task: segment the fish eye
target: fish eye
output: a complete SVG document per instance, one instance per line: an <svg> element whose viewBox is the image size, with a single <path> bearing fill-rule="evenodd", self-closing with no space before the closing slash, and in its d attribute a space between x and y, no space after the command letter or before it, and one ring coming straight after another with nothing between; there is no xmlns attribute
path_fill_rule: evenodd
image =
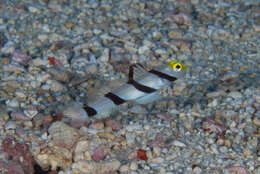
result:
<svg viewBox="0 0 260 174"><path fill-rule="evenodd" d="M180 71L182 68L181 64L177 63L178 64L175 64L173 68L174 68L175 71Z"/></svg>
<svg viewBox="0 0 260 174"><path fill-rule="evenodd" d="M173 60L171 61L166 65L168 66L173 69L173 70L177 72L182 70L186 70L187 68L187 66L183 64L176 61L177 60Z"/></svg>

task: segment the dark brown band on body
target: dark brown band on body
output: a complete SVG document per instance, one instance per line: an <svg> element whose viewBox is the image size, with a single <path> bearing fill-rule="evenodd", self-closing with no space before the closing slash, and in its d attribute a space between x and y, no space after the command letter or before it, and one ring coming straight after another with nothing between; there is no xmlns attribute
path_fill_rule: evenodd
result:
<svg viewBox="0 0 260 174"><path fill-rule="evenodd" d="M106 94L105 93L105 97L109 98L111 100L117 105L119 105L127 101L125 101L125 100L114 94L110 92Z"/></svg>
<svg viewBox="0 0 260 174"><path fill-rule="evenodd" d="M96 115L97 113L97 111L93 108L87 105L85 106L84 107L85 111L87 112L88 116L91 116L89 117Z"/></svg>
<svg viewBox="0 0 260 174"><path fill-rule="evenodd" d="M159 77L167 80L172 82L173 81L177 80L177 78L175 77L170 76L166 74L152 69L153 70L149 70L149 73L151 73L158 76Z"/></svg>
<svg viewBox="0 0 260 174"><path fill-rule="evenodd" d="M129 67L129 71L128 78L129 79L127 83L132 85L138 90L145 93L151 93L156 91L156 89L143 85L134 80L134 68L138 68L138 65L140 69L141 68L145 70L143 66L142 65L137 63L138 64L134 64Z"/></svg>
<svg viewBox="0 0 260 174"><path fill-rule="evenodd" d="M156 89L152 88L149 87L141 84L133 80L129 80L127 83L132 85L138 90L145 93L151 93L156 91Z"/></svg>

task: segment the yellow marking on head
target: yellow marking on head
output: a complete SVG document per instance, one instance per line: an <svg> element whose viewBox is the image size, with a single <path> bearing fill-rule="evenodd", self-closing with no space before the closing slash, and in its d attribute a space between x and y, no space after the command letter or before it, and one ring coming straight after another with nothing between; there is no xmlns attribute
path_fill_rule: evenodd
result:
<svg viewBox="0 0 260 174"><path fill-rule="evenodd" d="M171 61L166 65L168 66L175 70L176 71L186 70L187 68L187 66L175 60Z"/></svg>

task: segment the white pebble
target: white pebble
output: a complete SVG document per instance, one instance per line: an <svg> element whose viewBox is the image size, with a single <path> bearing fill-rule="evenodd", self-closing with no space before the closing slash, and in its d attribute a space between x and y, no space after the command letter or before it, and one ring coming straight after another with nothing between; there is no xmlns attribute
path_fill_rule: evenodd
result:
<svg viewBox="0 0 260 174"><path fill-rule="evenodd" d="M241 98L243 97L241 93L237 91L233 91L229 93L228 96L234 98L234 99Z"/></svg>
<svg viewBox="0 0 260 174"><path fill-rule="evenodd" d="M183 143L177 140L174 140L173 143L174 146L182 147L186 147L187 146Z"/></svg>
<svg viewBox="0 0 260 174"><path fill-rule="evenodd" d="M6 103L7 106L12 107L19 107L19 102L15 99L10 99L12 100L7 100Z"/></svg>
<svg viewBox="0 0 260 174"><path fill-rule="evenodd" d="M14 121L8 121L5 125L5 130L12 130L16 129L16 122Z"/></svg>
<svg viewBox="0 0 260 174"><path fill-rule="evenodd" d="M136 162L132 161L130 165L130 169L133 170L137 170L138 168L138 164L137 166Z"/></svg>

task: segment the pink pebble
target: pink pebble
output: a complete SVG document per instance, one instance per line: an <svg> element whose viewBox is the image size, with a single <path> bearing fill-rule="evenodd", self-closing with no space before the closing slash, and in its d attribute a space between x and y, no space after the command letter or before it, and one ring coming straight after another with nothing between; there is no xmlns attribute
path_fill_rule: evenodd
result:
<svg viewBox="0 0 260 174"><path fill-rule="evenodd" d="M156 115L159 119L169 121L174 119L174 117L169 116L171 115L163 114L158 114Z"/></svg>
<svg viewBox="0 0 260 174"><path fill-rule="evenodd" d="M106 151L105 153L106 147L102 146L99 147L95 149L93 154L92 157L93 160L96 161L104 160L106 156Z"/></svg>
<svg viewBox="0 0 260 174"><path fill-rule="evenodd" d="M96 123L92 123L90 126L90 128L96 129L99 130L104 129L104 123L102 122L94 122Z"/></svg>
<svg viewBox="0 0 260 174"><path fill-rule="evenodd" d="M11 114L11 118L15 120L19 120L24 121L30 120L31 118L26 116L24 113L20 112L12 112Z"/></svg>
<svg viewBox="0 0 260 174"><path fill-rule="evenodd" d="M161 133L157 133L157 134L154 140L149 143L148 146L151 147L167 147L171 145L167 143L166 143L164 138L162 134Z"/></svg>
<svg viewBox="0 0 260 174"><path fill-rule="evenodd" d="M13 55L12 56L12 60L14 60L14 61L19 63L25 65L28 63L31 58L31 57L25 54L20 51L14 51Z"/></svg>
<svg viewBox="0 0 260 174"><path fill-rule="evenodd" d="M191 22L191 19L187 14L183 13L179 13L177 14L172 14L170 15L170 19L175 23L180 25L187 24Z"/></svg>
<svg viewBox="0 0 260 174"><path fill-rule="evenodd" d="M236 166L228 168L229 173L230 172L233 172L237 174L248 174L248 173L245 168L239 166Z"/></svg>
<svg viewBox="0 0 260 174"><path fill-rule="evenodd" d="M105 124L107 127L111 127L113 131L114 130L117 131L121 129L122 127L122 125L116 121L112 120L107 120L105 123Z"/></svg>
<svg viewBox="0 0 260 174"><path fill-rule="evenodd" d="M206 120L202 122L202 128L206 131L210 133L221 134L225 132L226 131L226 127L218 123L214 120L210 119L206 119Z"/></svg>

